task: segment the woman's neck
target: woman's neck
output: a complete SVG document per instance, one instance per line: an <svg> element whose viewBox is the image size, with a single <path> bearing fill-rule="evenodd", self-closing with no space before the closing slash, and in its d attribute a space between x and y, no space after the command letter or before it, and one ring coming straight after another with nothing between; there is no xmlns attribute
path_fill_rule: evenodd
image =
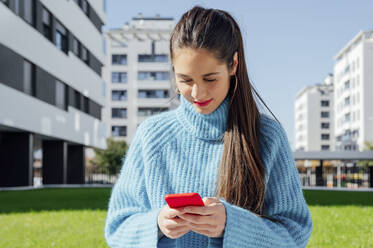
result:
<svg viewBox="0 0 373 248"><path fill-rule="evenodd" d="M180 101L181 103L177 110L177 117L180 122L188 133L189 133L200 139L219 141L223 142L224 133L226 129L228 111L229 109L229 94L222 102L212 113L208 114L202 114L198 113L194 106L181 95L180 96Z"/></svg>

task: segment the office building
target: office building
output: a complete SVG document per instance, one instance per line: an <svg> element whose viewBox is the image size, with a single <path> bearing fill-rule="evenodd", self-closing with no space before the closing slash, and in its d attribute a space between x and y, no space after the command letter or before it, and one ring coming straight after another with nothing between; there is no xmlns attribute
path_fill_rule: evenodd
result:
<svg viewBox="0 0 373 248"><path fill-rule="evenodd" d="M169 55L169 44L170 34L175 24L173 18L166 18L158 16L154 17L143 17L139 15L120 28L110 30L105 34L107 51L108 56L104 70L104 78L107 83L106 106L104 112L104 118L107 128L107 136L112 136L116 140L124 140L128 143L130 143L138 125L145 119L153 115L175 108L179 103L177 98L172 101L170 101L174 94L174 87L172 87L172 80L171 65Z"/></svg>
<svg viewBox="0 0 373 248"><path fill-rule="evenodd" d="M105 126L101 119L101 110L104 105L103 84L101 69L105 61L102 26L106 17L103 0L60 0L56 1L40 0L0 0L0 171L0 186L24 186L33 185L33 173L34 151L41 150L42 176L43 184L84 183L84 152L86 147L106 148Z"/></svg>
<svg viewBox="0 0 373 248"><path fill-rule="evenodd" d="M364 150L366 141L373 142L373 70L373 31L361 31L350 41L342 48L334 58L335 62L334 64L335 88L334 94L335 104L335 128L336 146L338 150Z"/></svg>
<svg viewBox="0 0 373 248"><path fill-rule="evenodd" d="M334 150L333 104L333 75L329 74L324 80L322 84L318 84L306 87L299 92L296 96L294 114L295 112L295 150L306 151L317 151Z"/></svg>

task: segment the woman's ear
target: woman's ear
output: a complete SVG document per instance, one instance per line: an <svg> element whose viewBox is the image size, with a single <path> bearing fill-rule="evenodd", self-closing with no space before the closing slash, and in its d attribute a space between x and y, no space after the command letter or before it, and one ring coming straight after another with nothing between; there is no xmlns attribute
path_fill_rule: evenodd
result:
<svg viewBox="0 0 373 248"><path fill-rule="evenodd" d="M233 56L233 64L232 68L231 75L234 75L236 72L238 64L238 55L237 51L236 51Z"/></svg>

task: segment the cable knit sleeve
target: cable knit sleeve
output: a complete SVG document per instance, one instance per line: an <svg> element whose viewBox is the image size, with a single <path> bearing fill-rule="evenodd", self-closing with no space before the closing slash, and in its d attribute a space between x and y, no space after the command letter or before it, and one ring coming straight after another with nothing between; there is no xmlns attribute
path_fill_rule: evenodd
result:
<svg viewBox="0 0 373 248"><path fill-rule="evenodd" d="M220 198L226 209L226 224L223 238L209 238L209 247L284 247L288 248L295 247L305 247L308 242L312 231L313 225L311 216L303 195L298 174L286 134L281 125L272 120L263 123L263 139L261 143L262 149L262 159L269 171L268 176L268 182L266 186L264 215L279 221L278 223L265 218L259 217L255 214L247 210L227 202L222 198Z"/></svg>
<svg viewBox="0 0 373 248"><path fill-rule="evenodd" d="M119 176L111 192L105 226L105 237L107 244L111 247L156 247L158 240L158 227L157 222L158 214L161 209L151 209L145 188L144 174L141 138L143 129L140 125L136 131L135 135L125 157Z"/></svg>

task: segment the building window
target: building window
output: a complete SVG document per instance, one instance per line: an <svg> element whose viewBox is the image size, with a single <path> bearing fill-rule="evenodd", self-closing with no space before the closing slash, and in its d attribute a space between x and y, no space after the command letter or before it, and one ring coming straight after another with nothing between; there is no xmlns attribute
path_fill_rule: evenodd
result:
<svg viewBox="0 0 373 248"><path fill-rule="evenodd" d="M81 4L81 8L86 15L88 16L89 14L89 6L87 0L80 0Z"/></svg>
<svg viewBox="0 0 373 248"><path fill-rule="evenodd" d="M352 138L356 139L359 138L359 130L353 130L352 133Z"/></svg>
<svg viewBox="0 0 373 248"><path fill-rule="evenodd" d="M328 118L329 116L329 112L325 111L322 111L321 114L321 118Z"/></svg>
<svg viewBox="0 0 373 248"><path fill-rule="evenodd" d="M89 112L89 101L88 97L85 96L83 99L83 111L88 114Z"/></svg>
<svg viewBox="0 0 373 248"><path fill-rule="evenodd" d="M43 32L44 36L49 40L52 40L52 36L51 19L51 14L44 8L42 8L42 14Z"/></svg>
<svg viewBox="0 0 373 248"><path fill-rule="evenodd" d="M68 50L66 49L68 48L67 43L67 31L57 20L56 23L56 45L58 49L66 53L67 53Z"/></svg>
<svg viewBox="0 0 373 248"><path fill-rule="evenodd" d="M127 109L125 108L112 108L112 118L119 118L123 119L127 118Z"/></svg>
<svg viewBox="0 0 373 248"><path fill-rule="evenodd" d="M88 64L88 52L86 48L82 45L80 45L81 49L81 54L80 52L81 58L84 62Z"/></svg>
<svg viewBox="0 0 373 248"><path fill-rule="evenodd" d="M329 101L327 100L322 100L321 102L321 106L326 107L330 106L329 105Z"/></svg>
<svg viewBox="0 0 373 248"><path fill-rule="evenodd" d="M89 101L88 97L84 96L83 101L83 111L88 114L89 112Z"/></svg>
<svg viewBox="0 0 373 248"><path fill-rule="evenodd" d="M0 2L1 2L7 6L8 8L9 6L9 0L0 0Z"/></svg>
<svg viewBox="0 0 373 248"><path fill-rule="evenodd" d="M23 3L24 15L24 17L25 21L32 25L34 25L34 0L27 0L20 2Z"/></svg>
<svg viewBox="0 0 373 248"><path fill-rule="evenodd" d="M15 0L13 1L14 7L14 11L16 15L19 15L20 13L20 5L19 0ZM6 0L5 3L8 7L11 7L10 4L12 1L8 0Z"/></svg>
<svg viewBox="0 0 373 248"><path fill-rule="evenodd" d="M115 54L113 55L112 56L112 64L115 65L127 65L127 55L123 55Z"/></svg>
<svg viewBox="0 0 373 248"><path fill-rule="evenodd" d="M328 122L324 122L322 123L321 124L321 128L324 129L329 129L329 123Z"/></svg>
<svg viewBox="0 0 373 248"><path fill-rule="evenodd" d="M88 17L89 15L89 6L87 0L74 0L76 3L83 11Z"/></svg>
<svg viewBox="0 0 373 248"><path fill-rule="evenodd" d="M127 91L125 90L112 90L112 100L115 101L123 101L127 100Z"/></svg>
<svg viewBox="0 0 373 248"><path fill-rule="evenodd" d="M350 120L350 113L346 113L345 116L345 122L349 122Z"/></svg>
<svg viewBox="0 0 373 248"><path fill-rule="evenodd" d="M321 139L324 140L329 140L330 136L329 134L321 134Z"/></svg>
<svg viewBox="0 0 373 248"><path fill-rule="evenodd" d="M157 62L164 63L168 62L168 55L164 54L155 55L157 54L152 55L140 54L142 55L138 55L138 62L142 62L140 63L147 62Z"/></svg>
<svg viewBox="0 0 373 248"><path fill-rule="evenodd" d="M323 145L320 147L322 148L320 149L325 151L326 150L330 150L330 146L328 145Z"/></svg>
<svg viewBox="0 0 373 248"><path fill-rule="evenodd" d="M138 97L141 98L167 98L169 97L168 90L139 90L138 93Z"/></svg>
<svg viewBox="0 0 373 248"><path fill-rule="evenodd" d="M349 65L345 67L344 74L346 74L350 72L350 66Z"/></svg>
<svg viewBox="0 0 373 248"><path fill-rule="evenodd" d="M153 72L145 71L141 71L139 72L138 73L138 80L169 80L169 72Z"/></svg>
<svg viewBox="0 0 373 248"><path fill-rule="evenodd" d="M126 83L127 81L127 73L125 72L112 72L112 82L115 83Z"/></svg>
<svg viewBox="0 0 373 248"><path fill-rule="evenodd" d="M61 82L57 80L56 79L56 84L55 101L56 105L58 108L66 110L66 86Z"/></svg>
<svg viewBox="0 0 373 248"><path fill-rule="evenodd" d="M344 100L344 104L345 106L349 106L350 104L350 97L346 97Z"/></svg>
<svg viewBox="0 0 373 248"><path fill-rule="evenodd" d="M80 44L78 40L74 37L72 39L72 50L75 55L79 57L80 57Z"/></svg>
<svg viewBox="0 0 373 248"><path fill-rule="evenodd" d="M82 110L81 109L81 94L77 91L75 89L75 105L76 109Z"/></svg>
<svg viewBox="0 0 373 248"><path fill-rule="evenodd" d="M168 108L138 108L138 116L146 117L147 116L151 116L168 110Z"/></svg>
<svg viewBox="0 0 373 248"><path fill-rule="evenodd" d="M125 126L112 126L112 136L117 137L123 137L127 136L127 127Z"/></svg>
<svg viewBox="0 0 373 248"><path fill-rule="evenodd" d="M342 138L342 141L349 141L351 138L351 130L345 130L345 132Z"/></svg>
<svg viewBox="0 0 373 248"><path fill-rule="evenodd" d="M31 96L35 96L35 72L34 65L29 62L25 60L24 59L23 70L23 91L27 94Z"/></svg>
<svg viewBox="0 0 373 248"><path fill-rule="evenodd" d="M349 80L345 82L344 89L347 90L350 88L350 81Z"/></svg>

